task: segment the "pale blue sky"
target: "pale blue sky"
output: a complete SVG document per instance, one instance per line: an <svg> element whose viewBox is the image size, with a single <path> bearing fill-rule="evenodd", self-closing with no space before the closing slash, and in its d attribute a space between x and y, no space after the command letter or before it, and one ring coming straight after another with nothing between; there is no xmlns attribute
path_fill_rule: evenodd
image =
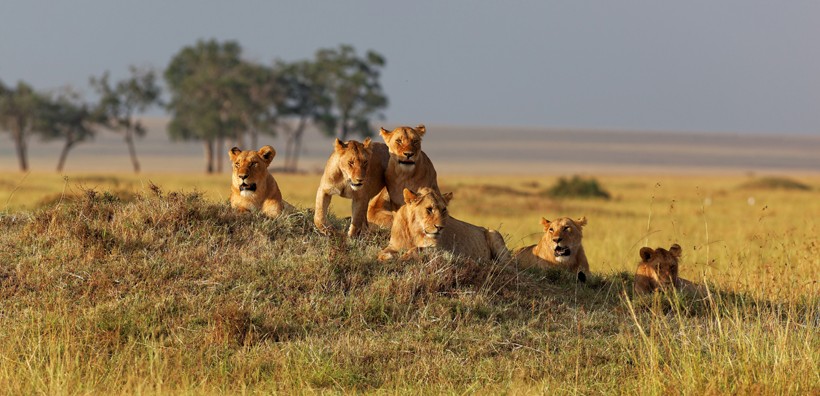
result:
<svg viewBox="0 0 820 396"><path fill-rule="evenodd" d="M100 0L47 1L0 0L0 79L8 85L22 79L43 90L69 84L86 89L88 77L110 70L115 77L123 77L131 64L165 67L175 52L201 38L232 39L241 42L247 58L268 63L274 59L293 60L310 57L316 49L349 42L359 50L374 49L387 57L383 83L391 102L386 112L388 122L466 125L514 125L556 127L691 131L820 134L820 1L767 1L745 0L709 1L406 1L122 1Z"/></svg>

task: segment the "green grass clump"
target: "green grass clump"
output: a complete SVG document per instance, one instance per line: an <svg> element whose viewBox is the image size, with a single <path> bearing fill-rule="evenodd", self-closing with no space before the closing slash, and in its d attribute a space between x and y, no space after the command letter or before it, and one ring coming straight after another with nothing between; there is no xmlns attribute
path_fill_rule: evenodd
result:
<svg viewBox="0 0 820 396"><path fill-rule="evenodd" d="M586 179L576 175L571 178L560 177L555 184L547 190L548 195L557 198L593 198L610 199L610 193L604 190L596 179L592 178Z"/></svg>
<svg viewBox="0 0 820 396"><path fill-rule="evenodd" d="M800 182L784 177L760 177L746 182L739 186L739 188L744 189L773 190L784 190L807 191L811 190L810 186Z"/></svg>
<svg viewBox="0 0 820 396"><path fill-rule="evenodd" d="M565 394L576 393L777 393L810 394L820 391L820 337L817 333L820 302L817 295L775 303L745 294L714 290L705 298L671 295L632 300L632 273L624 272L593 274L585 285L575 284L573 276L554 270L520 270L509 264L479 263L433 252L416 261L379 263L374 259L389 237L387 230L377 230L358 240L322 237L314 230L311 210L299 210L273 220L257 214L240 214L197 193L164 192L154 185L145 193L126 198L91 191L28 214L0 214L0 388L11 394L139 393L144 394L280 393L329 392L450 393L464 392ZM333 226L343 230L347 221L332 217Z"/></svg>

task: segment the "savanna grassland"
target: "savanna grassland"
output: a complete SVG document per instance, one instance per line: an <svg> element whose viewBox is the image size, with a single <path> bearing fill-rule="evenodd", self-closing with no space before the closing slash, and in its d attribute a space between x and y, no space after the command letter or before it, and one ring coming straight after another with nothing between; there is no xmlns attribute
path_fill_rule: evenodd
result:
<svg viewBox="0 0 820 396"><path fill-rule="evenodd" d="M440 176L442 190L456 193L449 212L457 218L501 230L512 249L536 242L541 232L539 217L587 216L584 243L594 276L583 286L561 272L517 269L509 264L478 264L442 254L430 254L417 261L379 263L374 259L388 238L387 230L374 231L361 240L321 237L312 226L312 206L318 175L276 175L286 200L306 209L275 219L233 213L228 207L228 176L171 175L56 175L0 173L0 388L18 394L146 393L170 394L336 392L477 393L810 394L820 392L820 232L820 178L795 176L808 190L736 176L607 176L598 178L612 199L555 199L545 192L557 178ZM673 243L682 245L681 276L710 286L708 296L676 295L632 298L632 283L640 246L667 247ZM333 223L341 230L349 220L349 201L335 197Z"/></svg>

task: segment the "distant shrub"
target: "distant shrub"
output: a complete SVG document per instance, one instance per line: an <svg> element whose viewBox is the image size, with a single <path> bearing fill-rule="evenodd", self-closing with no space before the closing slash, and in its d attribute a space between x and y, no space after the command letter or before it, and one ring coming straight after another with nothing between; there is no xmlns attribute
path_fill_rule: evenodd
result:
<svg viewBox="0 0 820 396"><path fill-rule="evenodd" d="M746 182L739 187L742 189L752 189L775 190L797 190L806 191L811 190L811 187L807 185L785 177L762 177Z"/></svg>
<svg viewBox="0 0 820 396"><path fill-rule="evenodd" d="M596 179L592 178L586 179L580 177L576 175L569 179L562 177L551 187L546 191L550 196L562 198L595 198L610 199L610 193L604 190Z"/></svg>

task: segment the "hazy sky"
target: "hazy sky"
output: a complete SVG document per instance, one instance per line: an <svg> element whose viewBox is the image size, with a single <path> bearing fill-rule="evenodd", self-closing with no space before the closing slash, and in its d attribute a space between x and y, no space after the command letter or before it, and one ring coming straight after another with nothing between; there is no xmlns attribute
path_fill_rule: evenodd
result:
<svg viewBox="0 0 820 396"><path fill-rule="evenodd" d="M22 79L43 90L69 84L86 89L88 78L109 69L116 78L126 76L129 64L165 67L176 52L200 38L239 41L247 58L267 63L274 59L293 60L311 57L316 49L349 42L361 52L369 48L384 54L388 62L382 81L391 103L386 112L388 123L426 124L498 125L659 130L820 134L820 1L656 1L374 1L148 1L80 0L64 1L0 0L0 79L8 85Z"/></svg>

